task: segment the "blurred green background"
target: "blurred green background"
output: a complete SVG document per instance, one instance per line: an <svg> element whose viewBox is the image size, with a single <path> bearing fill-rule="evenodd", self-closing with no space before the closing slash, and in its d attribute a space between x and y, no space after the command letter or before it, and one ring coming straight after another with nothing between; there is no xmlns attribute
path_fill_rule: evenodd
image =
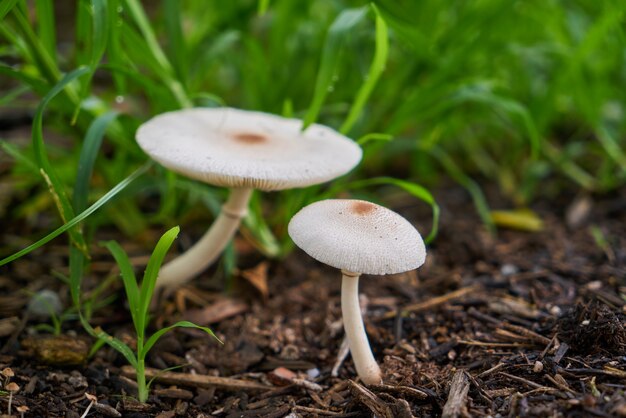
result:
<svg viewBox="0 0 626 418"><path fill-rule="evenodd" d="M381 185L398 185L437 209L428 191L455 181L468 190L485 225L493 229L494 220L481 188L494 184L511 209L527 207L540 197L553 198L564 191L606 193L624 186L626 173L624 105L626 101L625 1L569 0L373 1L175 1L100 0L52 1L3 0L0 4L0 117L2 121L3 181L19 192L20 201L2 215L5 222L57 208L66 222L97 201L104 208L70 231L75 247L85 249L99 225L113 225L131 238L155 226L188 225L207 207L215 213L225 192L178 177L157 166L126 181L147 159L133 140L138 125L157 113L189 106L228 106L265 111L327 124L364 143L365 159L352 175L327 187L257 196L243 233L267 255L280 255L290 250L285 226L292 214L307 202L331 195L340 195L364 185L354 181L387 175L406 182L384 179L367 190L384 204L385 189ZM3 256L17 250L3 245Z"/></svg>

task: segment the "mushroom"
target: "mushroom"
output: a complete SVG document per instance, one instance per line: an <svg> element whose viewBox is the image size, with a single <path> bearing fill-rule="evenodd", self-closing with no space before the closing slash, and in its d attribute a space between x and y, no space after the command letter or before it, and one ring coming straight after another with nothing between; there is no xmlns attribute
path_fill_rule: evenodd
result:
<svg viewBox="0 0 626 418"><path fill-rule="evenodd" d="M358 283L361 274L381 275L399 273L415 269L424 263L426 253L424 243L419 233L408 221L398 214L384 207L367 201L346 199L318 201L303 208L292 218L288 226L288 232L295 244L316 260L342 270L341 303L344 327L350 350L358 375L365 384L380 384L382 380L381 371L372 354L365 330L359 306Z"/></svg>
<svg viewBox="0 0 626 418"><path fill-rule="evenodd" d="M7 384L5 388L9 393L8 410L8 415L11 416L12 408L12 399L13 393L19 391L20 387L14 382L10 382L12 383Z"/></svg>
<svg viewBox="0 0 626 418"><path fill-rule="evenodd" d="M360 147L350 139L327 127L315 124L302 131L302 121L259 112L241 110L230 108L196 108L165 113L157 116L140 126L136 134L137 142L147 154L167 168L191 178L217 186L230 187L230 194L219 215L211 227L200 240L185 253L162 267L157 283L158 287L180 285L208 267L223 250L238 228L241 218L245 216L253 189L272 191L313 185L328 181L345 174L358 164L362 155Z"/></svg>

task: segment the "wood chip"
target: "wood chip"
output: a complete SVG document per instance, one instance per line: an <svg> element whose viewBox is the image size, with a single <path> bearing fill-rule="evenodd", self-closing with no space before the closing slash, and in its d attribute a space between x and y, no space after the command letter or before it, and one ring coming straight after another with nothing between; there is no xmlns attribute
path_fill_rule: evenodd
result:
<svg viewBox="0 0 626 418"><path fill-rule="evenodd" d="M467 406L467 396L470 384L467 376L464 370L458 370L453 377L449 392L448 399L443 407L442 418L446 418L469 417Z"/></svg>
<svg viewBox="0 0 626 418"><path fill-rule="evenodd" d="M233 391L265 391L274 389L274 387L251 381L222 377L211 376L183 373L170 372L147 368L146 371L146 378L151 379L168 384L207 388L216 387L226 390ZM135 369L131 366L122 366L122 374L128 377L134 377L136 373Z"/></svg>
<svg viewBox="0 0 626 418"><path fill-rule="evenodd" d="M211 324L220 322L233 316L238 315L248 310L248 306L245 302L238 300L229 298L225 298L217 301L206 307L207 308L189 310L183 315L184 319L199 325L205 326Z"/></svg>

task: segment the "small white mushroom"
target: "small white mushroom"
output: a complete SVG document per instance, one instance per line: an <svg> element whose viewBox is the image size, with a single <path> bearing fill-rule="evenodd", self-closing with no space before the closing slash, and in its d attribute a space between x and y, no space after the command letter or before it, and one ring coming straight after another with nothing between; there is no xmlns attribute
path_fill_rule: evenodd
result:
<svg viewBox="0 0 626 418"><path fill-rule="evenodd" d="M188 177L214 185L232 188L230 195L221 212L208 232L187 252L162 267L156 286L176 286L182 284L211 265L230 240L238 228L241 218L245 216L252 190L272 191L308 186L328 181L345 174L358 164L362 155L360 147L350 139L327 127L314 124L302 132L302 121L259 112L247 111L230 108L195 108L161 114L144 123L137 131L136 138L142 149L155 160L170 169Z"/></svg>
<svg viewBox="0 0 626 418"><path fill-rule="evenodd" d="M341 303L344 326L351 354L359 377L367 384L380 384L382 380L381 371L372 354L365 330L359 306L358 289L358 282L360 274L372 274L379 275L399 273L418 268L424 263L426 253L424 243L419 233L408 221L398 214L384 207L363 200L323 200L302 208L290 221L288 231L295 244L315 259L342 271Z"/></svg>

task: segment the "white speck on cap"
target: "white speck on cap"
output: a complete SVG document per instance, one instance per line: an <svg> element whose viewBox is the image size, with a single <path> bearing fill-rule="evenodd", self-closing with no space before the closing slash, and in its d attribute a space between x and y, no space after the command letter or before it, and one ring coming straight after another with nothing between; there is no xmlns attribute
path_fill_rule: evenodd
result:
<svg viewBox="0 0 626 418"><path fill-rule="evenodd" d="M318 201L303 208L292 218L288 226L288 232L295 244L312 257L328 265L351 272L376 275L399 273L415 269L424 264L426 252L424 243L418 231L402 216L382 206L362 200L337 200Z"/></svg>
<svg viewBox="0 0 626 418"><path fill-rule="evenodd" d="M187 176L213 185L229 187L248 187L266 191L308 186L325 182L345 174L358 164L362 156L361 148L353 141L330 128L315 123L302 132L302 121L264 113L230 108L195 108L165 113L157 116L138 127L136 138L141 148L155 160L170 169Z"/></svg>

